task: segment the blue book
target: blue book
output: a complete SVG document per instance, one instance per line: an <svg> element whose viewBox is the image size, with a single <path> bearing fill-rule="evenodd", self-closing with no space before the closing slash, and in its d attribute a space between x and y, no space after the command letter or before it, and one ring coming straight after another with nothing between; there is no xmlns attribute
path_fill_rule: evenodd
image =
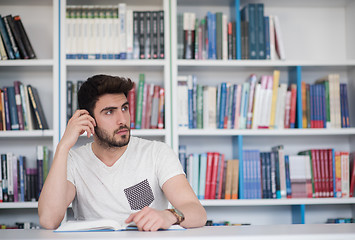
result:
<svg viewBox="0 0 355 240"><path fill-rule="evenodd" d="M235 24L236 40L236 59L241 59L241 21L240 4L240 0L236 0L234 2L235 8L235 12L236 24Z"/></svg>
<svg viewBox="0 0 355 240"><path fill-rule="evenodd" d="M200 159L199 158L199 154L195 153L193 154L192 169L193 173L192 180L192 187L197 197L199 194L199 171L200 173L199 166Z"/></svg>
<svg viewBox="0 0 355 240"><path fill-rule="evenodd" d="M272 189L271 176L272 178L271 171L271 156L270 152L266 152L265 154L266 162L266 188L267 198L272 198Z"/></svg>
<svg viewBox="0 0 355 240"><path fill-rule="evenodd" d="M219 125L220 113L221 92L221 84L218 84L217 89L216 104L216 123L217 129Z"/></svg>
<svg viewBox="0 0 355 240"><path fill-rule="evenodd" d="M9 109L11 125L11 130L19 130L19 121L17 112L16 99L15 94L15 90L13 86L9 86L11 87L7 87L8 99L9 105Z"/></svg>
<svg viewBox="0 0 355 240"><path fill-rule="evenodd" d="M194 120L193 115L193 107L194 103L193 92L193 79L192 75L189 75L188 78L187 82L188 88L188 120L189 128L192 129L194 128L193 123Z"/></svg>
<svg viewBox="0 0 355 240"><path fill-rule="evenodd" d="M24 202L25 200L25 157L21 155L20 155L18 159L19 169L18 168L19 177L18 175L19 183L19 200L20 202Z"/></svg>
<svg viewBox="0 0 355 240"><path fill-rule="evenodd" d="M197 127L197 80L196 76L192 75L192 79L193 95L193 128L196 129Z"/></svg>
<svg viewBox="0 0 355 240"><path fill-rule="evenodd" d="M267 186L266 181L267 181L266 176L266 159L265 152L261 152L260 155L261 169L261 173L262 189L262 198L268 198L267 190Z"/></svg>
<svg viewBox="0 0 355 240"><path fill-rule="evenodd" d="M249 34L248 38L249 48L249 54L248 58L251 59L257 59L257 54L256 43L257 45L256 38L256 5L251 3L250 3L244 7L241 12L241 20L244 21L248 22L248 30Z"/></svg>
<svg viewBox="0 0 355 240"><path fill-rule="evenodd" d="M264 15L264 4L262 3L257 3L256 6L255 23L256 39L257 59L266 59L265 48L265 42Z"/></svg>
<svg viewBox="0 0 355 240"><path fill-rule="evenodd" d="M349 109L348 99L347 88L347 84L343 84L344 88L343 86L344 96L344 107L346 127L348 128L352 127L350 126Z"/></svg>
<svg viewBox="0 0 355 240"><path fill-rule="evenodd" d="M231 125L231 129L234 129L235 116L236 112L235 113L237 95L237 89L238 85L236 84L233 85L233 86L232 107Z"/></svg>
<svg viewBox="0 0 355 240"><path fill-rule="evenodd" d="M269 16L265 16L264 19L265 38L265 59L271 59L270 42L270 33Z"/></svg>
<svg viewBox="0 0 355 240"><path fill-rule="evenodd" d="M9 104L8 95L8 91L7 87L5 87L3 88L4 102L4 107L5 119L4 119L6 126L6 130L11 130L11 126L10 113Z"/></svg>
<svg viewBox="0 0 355 240"><path fill-rule="evenodd" d="M261 173L261 166L260 151L258 150L254 150L253 153L254 157L253 157L255 162L256 180L255 178L256 184L256 197L257 199L261 199L262 197L262 189L261 180L262 182Z"/></svg>
<svg viewBox="0 0 355 240"><path fill-rule="evenodd" d="M291 183L290 177L289 160L289 156L287 155L285 155L285 167L286 183L286 194L287 198L290 198L292 194ZM334 185L335 187L335 184Z"/></svg>
<svg viewBox="0 0 355 240"><path fill-rule="evenodd" d="M321 97L322 101L321 99L322 110L322 114L323 128L326 128L327 124L327 116L326 99L326 92L325 85L323 84L321 84Z"/></svg>
<svg viewBox="0 0 355 240"><path fill-rule="evenodd" d="M186 173L186 145L179 145L179 159L180 161L184 172Z"/></svg>
<svg viewBox="0 0 355 240"><path fill-rule="evenodd" d="M249 101L250 84L249 82L246 82L243 84L240 109L239 128L241 129L245 129L246 127L247 120L247 116Z"/></svg>
<svg viewBox="0 0 355 240"><path fill-rule="evenodd" d="M218 128L223 129L224 127L224 119L226 106L226 102L227 88L225 81L224 83L221 83L221 89L220 102L219 115Z"/></svg>
<svg viewBox="0 0 355 240"><path fill-rule="evenodd" d="M214 59L218 58L216 56L216 16L214 13L208 12L207 11L207 16L208 34L208 59Z"/></svg>
<svg viewBox="0 0 355 240"><path fill-rule="evenodd" d="M203 153L201 154L200 155L200 164L199 181L199 186L198 199L205 199L205 193L206 177L207 159L207 153Z"/></svg>

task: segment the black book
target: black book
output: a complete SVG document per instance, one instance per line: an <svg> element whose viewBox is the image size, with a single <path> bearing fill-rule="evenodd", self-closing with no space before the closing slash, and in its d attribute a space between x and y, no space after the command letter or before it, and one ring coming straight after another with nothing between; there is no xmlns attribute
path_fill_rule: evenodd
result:
<svg viewBox="0 0 355 240"><path fill-rule="evenodd" d="M20 36L25 48L28 55L30 59L32 59L36 58L36 56L31 44L31 43L26 32L21 20L20 16L16 15L18 16L14 16L14 18L13 18L19 32Z"/></svg>
<svg viewBox="0 0 355 240"><path fill-rule="evenodd" d="M15 58L16 59L20 59L20 53L16 42L13 34L10 27L7 17L3 17L3 21L8 34L8 36L10 40L11 45Z"/></svg>
<svg viewBox="0 0 355 240"><path fill-rule="evenodd" d="M145 38L144 40L145 34L145 24L144 20L145 12L139 12L138 23L139 21L139 28L138 26L139 34L139 57L140 59L144 59L145 57L145 47L144 49L145 43Z"/></svg>
<svg viewBox="0 0 355 240"><path fill-rule="evenodd" d="M20 35L17 25L15 25L15 22L12 16L13 15L8 15L4 18L6 18L11 30L18 47L20 54L21 58L24 59L29 59L29 57L26 50L23 42Z"/></svg>
<svg viewBox="0 0 355 240"><path fill-rule="evenodd" d="M158 58L163 59L165 58L164 47L164 15L164 11L159 11L158 14Z"/></svg>
<svg viewBox="0 0 355 240"><path fill-rule="evenodd" d="M139 16L139 12L135 11L133 13L133 59L139 59L140 57L140 38L139 31L140 25Z"/></svg>
<svg viewBox="0 0 355 240"><path fill-rule="evenodd" d="M0 14L0 34L2 37L3 42L7 55L9 59L15 59L14 53L11 44L10 39L8 35L7 30L5 26L5 23L3 19Z"/></svg>
<svg viewBox="0 0 355 240"><path fill-rule="evenodd" d="M3 202L7 202L9 201L8 196L8 192L7 187L8 189L7 181L8 177L7 176L7 155L5 154L1 154L1 161L2 169L1 167L2 173L2 186Z"/></svg>
<svg viewBox="0 0 355 240"><path fill-rule="evenodd" d="M30 85L28 85L27 88L32 108L38 125L38 129L44 130L49 128L44 113L39 97L38 93L36 88L35 88Z"/></svg>
<svg viewBox="0 0 355 240"><path fill-rule="evenodd" d="M158 57L158 45L157 47L158 39L158 13L157 11L153 11L151 14L151 58L153 59L157 59Z"/></svg>
<svg viewBox="0 0 355 240"><path fill-rule="evenodd" d="M147 11L146 10L144 17L144 22L145 27L144 36L145 41L144 42L144 54L146 59L151 59L151 12Z"/></svg>

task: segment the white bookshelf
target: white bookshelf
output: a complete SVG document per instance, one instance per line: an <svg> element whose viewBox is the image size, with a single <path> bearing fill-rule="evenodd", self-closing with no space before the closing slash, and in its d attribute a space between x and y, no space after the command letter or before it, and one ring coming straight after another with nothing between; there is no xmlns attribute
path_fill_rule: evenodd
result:
<svg viewBox="0 0 355 240"><path fill-rule="evenodd" d="M18 80L25 84L30 84L37 88L43 109L49 126L49 130L15 131L0 131L0 153L4 153L11 152L17 155L25 155L27 167L36 167L36 145L44 145L48 147L53 154L59 139L59 100L58 95L59 79L58 34L58 0L36 0L32 1L20 0L10 1L6 0L0 2L0 13L3 17L9 14L16 15L20 15L21 19L38 59L22 60L12 60L0 61L0 87L13 85L14 80ZM16 202L14 203L0 203L0 220L1 224L8 224L12 225L16 222L28 221L39 224L37 212L37 202Z"/></svg>
<svg viewBox="0 0 355 240"><path fill-rule="evenodd" d="M151 0L143 2L139 1L114 1L110 0L100 1L91 1L89 4L85 1L75 1L69 0L61 2L61 32L65 33L65 18L66 6L73 5L116 5L119 3L126 3L128 8L134 11L159 10L164 10L164 21L165 34L164 38L165 44L165 59L156 59L152 60L148 59L130 60L127 59L123 60L73 60L66 59L65 52L66 40L65 34L61 35L61 45L63 50L61 53L61 79L60 77L62 103L61 108L61 117L60 121L61 125L60 131L62 136L66 125L66 80L85 80L93 75L101 73L131 78L138 85L139 73L145 73L145 83L153 83L164 87L168 97L170 92L170 57L169 14L169 0ZM165 97L165 130L159 130L144 129L140 130L133 130L132 133L135 136L140 136L166 142L171 146L171 117L170 98Z"/></svg>
<svg viewBox="0 0 355 240"><path fill-rule="evenodd" d="M336 72L340 74L341 83L348 83L349 104L354 100L354 95L350 93L355 90L355 49L352 43L355 38L353 27L355 8L355 1L336 1L320 0L310 1L306 0L296 1L268 0L264 1L240 0L241 7L248 3L264 3L264 9L265 15L275 15L279 16L285 46L286 60L186 60L177 58L177 47L172 47L172 89L177 88L177 75L196 75L198 84L216 86L221 82L244 83L253 72L258 78L265 74L271 75L273 70L281 71L280 83L288 83L289 68L300 66L302 73L302 81L313 83L318 79L330 73ZM290 155L309 148L333 148L337 150L355 151L354 105L349 105L352 128L342 129L293 129L271 130L267 129L255 130L213 129L178 129L177 122L178 97L176 92L172 92L173 116L173 148L177 152L180 144L187 146L187 154L214 151L224 153L227 159L238 158L238 147L243 145L243 149L257 149L261 151L270 151L273 146L284 144L285 153ZM337 199L269 199L249 200L245 199L235 200L200 200L207 210L208 218L215 221L229 221L237 223L268 224L280 224L291 223L303 207L305 223L319 223L333 217L355 217L354 202L353 198ZM196 12L196 18L204 17L208 11L225 13L230 16L234 9L234 1L226 1L171 0L171 23L172 46L177 46L177 14L185 12Z"/></svg>
<svg viewBox="0 0 355 240"><path fill-rule="evenodd" d="M5 0L0 2L0 13L3 17L8 14L20 15L39 59L31 60L0 61L0 87L6 86L17 80L36 86L40 92L43 106L51 129L43 131L0 132L0 152L12 151L26 156L35 162L35 146L39 144L49 145L53 152L66 125L66 80L84 80L93 75L101 73L129 77L136 82L140 73L144 73L147 83L155 83L165 87L165 130L132 130L132 135L167 142L177 153L179 144L188 145L187 153L198 152L215 151L224 152L229 159L234 157L238 147L234 143L242 137L244 149L257 149L268 152L273 145L284 144L286 153L293 154L308 148L328 148L333 147L338 150L355 151L355 94L355 47L355 31L352 26L355 21L355 0L300 0L296 1L270 0L257 1L251 0L240 0L241 5L250 2L263 2L265 7L265 14L278 15L283 32L286 55L286 61L246 60L202 60L198 61L177 59L176 22L177 13L191 11L202 17L209 11L214 12L221 11L230 15L234 4L234 0L150 0L146 1L134 0L127 1L119 0L88 1L82 0L51 1L45 0ZM273 130L222 130L218 129L206 130L201 129L185 130L178 129L177 122L177 76L192 74L196 75L199 83L214 85L223 81L243 83L252 72L258 75L269 74L276 69L281 71L280 83L288 81L288 69L299 65L302 70L302 80L312 83L318 78L335 71L340 74L341 82L348 83L349 104L352 123L350 129L295 129ZM127 3L127 7L136 10L165 10L165 60L67 60L65 54L66 45L65 32L65 14L67 5L115 5L121 2ZM238 223L248 222L254 224L283 224L292 223L293 211L305 207L305 223L320 223L331 217L355 217L354 198L344 199L301 199L219 200L200 200L208 212L208 219ZM0 203L0 223L11 224L20 221L38 222L36 201L25 203ZM82 136L79 140L79 144L93 139Z"/></svg>

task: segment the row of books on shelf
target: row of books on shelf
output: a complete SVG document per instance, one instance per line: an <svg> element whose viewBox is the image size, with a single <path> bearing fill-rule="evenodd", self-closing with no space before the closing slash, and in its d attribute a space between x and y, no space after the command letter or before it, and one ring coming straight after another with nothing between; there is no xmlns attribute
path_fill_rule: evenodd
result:
<svg viewBox="0 0 355 240"><path fill-rule="evenodd" d="M34 201L38 201L39 195L49 171L49 164L50 152L47 146L38 145L36 151L36 160L29 159L25 156L21 155L16 155L12 152L1 154L0 177L0 202L15 202Z"/></svg>
<svg viewBox="0 0 355 240"><path fill-rule="evenodd" d="M21 130L48 129L48 124L42 106L39 95L36 88L31 85L25 85L18 81L14 81L13 86L7 86L0 89L0 131Z"/></svg>
<svg viewBox="0 0 355 240"><path fill-rule="evenodd" d="M26 59L32 59L36 58L36 56L32 46L25 29L22 23L21 18L19 15L14 16L14 18L11 14L3 17L0 14L0 60Z"/></svg>
<svg viewBox="0 0 355 240"><path fill-rule="evenodd" d="M117 5L110 5L106 6L96 5L73 5L67 6L66 13L66 25L67 29L66 42L66 59L164 59L164 11L134 11L128 8L126 3L120 3Z"/></svg>
<svg viewBox="0 0 355 240"><path fill-rule="evenodd" d="M39 227L37 224L30 222L17 222L14 224L1 224L0 222L0 229L40 229L40 225Z"/></svg>
<svg viewBox="0 0 355 240"><path fill-rule="evenodd" d="M151 83L146 83L145 78L145 74L140 74L138 84L134 83L134 87L129 91L127 98L128 98L130 115L130 129L163 129L165 126L165 89L158 85ZM80 88L83 81L79 80L76 83L72 81L67 81L67 122L72 115L78 108L77 96L77 92Z"/></svg>
<svg viewBox="0 0 355 240"><path fill-rule="evenodd" d="M221 59L225 60L238 59L269 59L273 60L280 59L284 60L286 58L284 49L281 29L278 16L264 16L264 4L261 3L255 4L250 3L241 9L241 22L230 21L228 15L221 12L211 13L213 12L207 12L206 16L200 19L196 18L196 13L190 12L179 13L177 16L178 59ZM237 28L236 24L240 24L240 37L237 33ZM240 42L240 48L238 47L237 42Z"/></svg>
<svg viewBox="0 0 355 240"><path fill-rule="evenodd" d="M262 75L259 80L255 74L252 74L246 82L239 84L232 84L229 82L223 82L216 86L205 86L198 84L196 76L192 75L182 76L178 76L178 97L179 103L178 108L178 124L180 128L199 129L205 128L220 129L273 129L298 128L297 122L302 121L301 128L350 128L349 110L347 90L347 84L340 82L339 74L330 74L326 77L315 82L315 84L308 84L301 82L300 88L295 84L280 83L280 72L276 69L272 75ZM298 100L302 103L301 115L296 114ZM301 99L297 97L297 91L301 91Z"/></svg>
<svg viewBox="0 0 355 240"><path fill-rule="evenodd" d="M179 158L187 175L188 180L199 199L274 199L297 198L353 197L355 183L354 154L349 154L349 152L336 151L333 149L312 149L299 152L298 155L286 155L282 145L273 147L271 152L262 152L258 150L243 150L242 157L238 159L226 160L224 154L217 152L198 153L186 154L186 145L179 145Z"/></svg>

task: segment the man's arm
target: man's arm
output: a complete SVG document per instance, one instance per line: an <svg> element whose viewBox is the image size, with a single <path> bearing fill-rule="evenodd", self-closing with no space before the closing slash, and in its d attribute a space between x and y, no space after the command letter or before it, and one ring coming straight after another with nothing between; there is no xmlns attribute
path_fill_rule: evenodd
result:
<svg viewBox="0 0 355 240"><path fill-rule="evenodd" d="M184 215L185 219L180 224L180 226L187 228L199 227L204 226L207 220L207 215L205 210L196 196L187 180L185 176L181 174L171 178L165 182L162 188L166 197L172 205ZM169 214L173 215L172 213Z"/></svg>
<svg viewBox="0 0 355 240"><path fill-rule="evenodd" d="M75 144L79 136L86 131L89 136L94 133L95 120L92 118L86 110L78 110L69 121L67 127L63 136L57 147L53 160L51 168L41 192L38 204L38 213L41 226L48 229L53 229L57 228L63 219L67 208L74 198L76 193L75 186L67 180L67 160L69 151Z"/></svg>
<svg viewBox="0 0 355 240"><path fill-rule="evenodd" d="M200 203L183 173L171 178L164 183L162 187L165 195L171 204L182 213L184 214L185 220L180 223L180 226L187 228L199 227L204 226L207 220L206 211ZM145 207L140 211L132 214L126 219L126 223L134 222L137 226L139 230L148 231L155 231L161 228L166 229L178 221L174 214L167 210L159 211L149 207Z"/></svg>

